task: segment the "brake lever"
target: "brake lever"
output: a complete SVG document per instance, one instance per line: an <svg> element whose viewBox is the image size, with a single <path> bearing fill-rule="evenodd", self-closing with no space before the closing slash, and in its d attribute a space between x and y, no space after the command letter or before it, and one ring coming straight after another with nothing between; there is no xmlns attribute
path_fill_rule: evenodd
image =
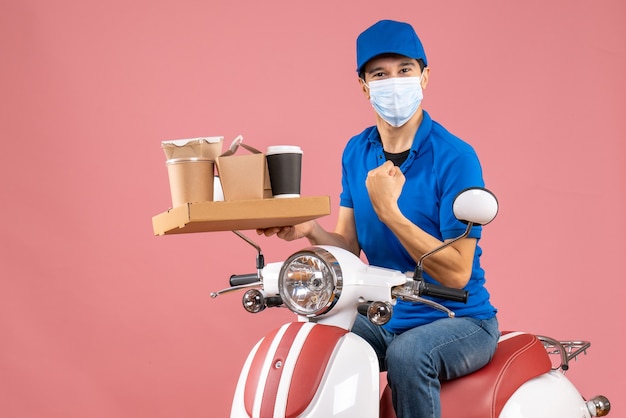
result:
<svg viewBox="0 0 626 418"><path fill-rule="evenodd" d="M259 282L255 282L247 284L242 285L234 286L220 290L216 292L211 292L210 295L211 298L216 298L221 295L227 293L235 292L236 291L259 286L263 285L262 281L257 281Z"/></svg>
<svg viewBox="0 0 626 418"><path fill-rule="evenodd" d="M425 304L437 310L439 310L447 314L449 318L454 318L455 314L452 310L434 301L416 295L419 291L419 283L409 278L405 284L392 288L392 296L407 301L421 303Z"/></svg>

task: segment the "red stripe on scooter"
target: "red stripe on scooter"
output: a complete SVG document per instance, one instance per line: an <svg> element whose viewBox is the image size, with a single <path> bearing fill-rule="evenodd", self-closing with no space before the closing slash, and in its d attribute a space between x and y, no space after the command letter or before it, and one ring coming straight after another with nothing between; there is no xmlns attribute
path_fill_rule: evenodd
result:
<svg viewBox="0 0 626 418"><path fill-rule="evenodd" d="M298 322L296 323L291 323L285 332L278 346L271 362L271 366L268 373L262 398L260 416L263 417L273 417L279 384L285 364L285 360L290 350L297 335L304 323ZM276 365L280 362L280 366Z"/></svg>
<svg viewBox="0 0 626 418"><path fill-rule="evenodd" d="M298 417L305 410L312 400L315 395L327 367L330 358L335 349L337 343L348 331L339 327L323 325L316 325L309 333L297 360L290 385L285 415L286 418Z"/></svg>
<svg viewBox="0 0 626 418"><path fill-rule="evenodd" d="M268 354L269 349L279 330L278 328L264 337L251 363L245 385L244 396L244 403L247 414L251 417L252 415L256 393L256 390L259 385L259 381L261 376L261 372L264 361Z"/></svg>
<svg viewBox="0 0 626 418"><path fill-rule="evenodd" d="M307 408L315 395L326 369L330 358L340 338L349 331L338 327L323 325L317 325L312 328L303 344L295 365L289 389L286 410L284 416L288 418L297 417ZM305 323L291 323L283 335L275 351L270 353L269 348L277 337L279 329L275 330L266 336L261 343L250 365L244 393L244 401L247 414L252 417L256 392L259 385L263 366L268 356L272 357L270 369L264 386L260 413L260 417L273 417L278 389L287 356L292 348L295 339ZM283 363L283 367L278 368L274 367L279 360Z"/></svg>

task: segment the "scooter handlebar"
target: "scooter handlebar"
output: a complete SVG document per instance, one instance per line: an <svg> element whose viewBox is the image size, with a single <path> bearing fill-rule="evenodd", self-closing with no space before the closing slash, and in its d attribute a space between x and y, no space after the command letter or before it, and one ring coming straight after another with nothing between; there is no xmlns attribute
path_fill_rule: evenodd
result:
<svg viewBox="0 0 626 418"><path fill-rule="evenodd" d="M260 281L259 277L257 273L251 273L247 274L232 275L229 280L230 286L234 287L238 286L251 284Z"/></svg>
<svg viewBox="0 0 626 418"><path fill-rule="evenodd" d="M463 303L467 303L469 293L466 290L453 288L434 284L430 283L423 283L421 291L420 296L424 295Z"/></svg>

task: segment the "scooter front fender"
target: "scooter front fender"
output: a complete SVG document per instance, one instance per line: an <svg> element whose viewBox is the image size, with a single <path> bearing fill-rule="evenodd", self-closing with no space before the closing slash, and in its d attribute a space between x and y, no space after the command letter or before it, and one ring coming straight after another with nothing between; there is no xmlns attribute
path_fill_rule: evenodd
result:
<svg viewBox="0 0 626 418"><path fill-rule="evenodd" d="M326 418L379 417L379 370L377 357L369 344L356 335L338 327L318 324L294 322L285 325L269 334L257 343L247 358L239 378L232 405L231 418L291 417L312 418Z"/></svg>

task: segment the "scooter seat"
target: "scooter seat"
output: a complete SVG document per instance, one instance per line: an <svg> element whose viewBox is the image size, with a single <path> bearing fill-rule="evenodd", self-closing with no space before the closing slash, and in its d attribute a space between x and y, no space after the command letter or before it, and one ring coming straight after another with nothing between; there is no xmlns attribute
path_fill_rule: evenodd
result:
<svg viewBox="0 0 626 418"><path fill-rule="evenodd" d="M525 382L535 377L548 372L552 367L550 359L541 341L535 335L519 332L503 332L494 356L488 365L477 371L461 378L441 382L441 394L442 418L497 418L510 396ZM380 414L381 418L395 418L391 399L391 391L388 385L382 393Z"/></svg>

